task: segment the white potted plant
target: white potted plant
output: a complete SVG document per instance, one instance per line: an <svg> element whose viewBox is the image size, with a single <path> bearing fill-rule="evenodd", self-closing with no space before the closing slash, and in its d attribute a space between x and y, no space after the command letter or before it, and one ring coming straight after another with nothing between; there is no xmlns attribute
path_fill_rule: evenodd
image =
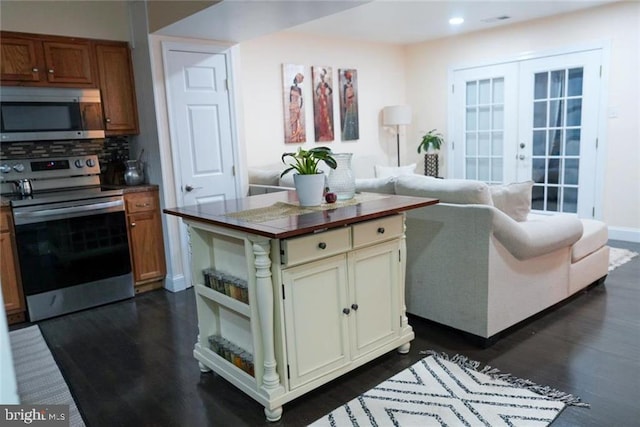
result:
<svg viewBox="0 0 640 427"><path fill-rule="evenodd" d="M337 162L332 156L331 150L327 147L315 147L306 151L301 147L295 152L288 152L283 154L281 158L283 163L287 164L286 159L290 157L294 162L288 164L288 167L281 173L281 177L290 172L295 170L294 179L294 183L300 204L300 206L317 206L321 204L325 187L325 176L323 172L318 169L318 163L322 161L334 170L337 166Z"/></svg>

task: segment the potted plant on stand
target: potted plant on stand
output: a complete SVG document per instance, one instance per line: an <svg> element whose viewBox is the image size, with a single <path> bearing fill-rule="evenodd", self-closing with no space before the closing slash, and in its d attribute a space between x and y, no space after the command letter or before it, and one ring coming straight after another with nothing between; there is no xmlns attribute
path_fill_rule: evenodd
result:
<svg viewBox="0 0 640 427"><path fill-rule="evenodd" d="M439 156L438 152L444 142L444 136L440 133L436 132L435 128L423 135L417 149L419 154L423 148L425 152L424 169L425 176L429 176L438 177L439 173Z"/></svg>
<svg viewBox="0 0 640 427"><path fill-rule="evenodd" d="M284 153L281 158L282 162L286 164L286 159L289 157L293 159L293 163L289 163L287 168L281 173L281 177L291 171L295 170L294 179L294 183L300 204L300 206L317 206L321 204L325 185L325 176L323 172L318 169L318 164L321 160L334 170L337 166L337 163L328 147L316 147L306 150L301 147L295 152Z"/></svg>

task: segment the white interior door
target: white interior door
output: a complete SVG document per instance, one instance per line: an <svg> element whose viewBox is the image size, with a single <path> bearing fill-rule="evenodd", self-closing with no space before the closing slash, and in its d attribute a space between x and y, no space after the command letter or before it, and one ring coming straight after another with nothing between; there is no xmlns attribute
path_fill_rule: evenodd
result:
<svg viewBox="0 0 640 427"><path fill-rule="evenodd" d="M225 54L195 51L175 50L168 49L164 55L172 150L176 155L175 175L179 180L179 193L182 197L181 206L236 198L238 193L234 167L234 145L232 139L229 93L227 89L227 67Z"/></svg>
<svg viewBox="0 0 640 427"><path fill-rule="evenodd" d="M524 61L520 65L521 90L518 156L516 162L517 180L534 180L532 200L532 209L542 211L572 213L582 217L592 217L595 205L597 144L601 50L583 52Z"/></svg>

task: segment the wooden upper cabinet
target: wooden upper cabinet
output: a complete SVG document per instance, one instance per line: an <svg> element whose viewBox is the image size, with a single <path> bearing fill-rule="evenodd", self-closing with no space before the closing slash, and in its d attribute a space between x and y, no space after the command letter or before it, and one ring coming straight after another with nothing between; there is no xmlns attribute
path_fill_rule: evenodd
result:
<svg viewBox="0 0 640 427"><path fill-rule="evenodd" d="M54 84L71 84L86 85L91 87L95 87L95 83L91 56L91 45L89 41L66 42L55 42L43 41L43 49L45 61L47 81Z"/></svg>
<svg viewBox="0 0 640 427"><path fill-rule="evenodd" d="M41 78L40 73L43 65L41 48L41 44L35 40L9 37L2 37L0 45L1 58L0 65L0 80L4 81L25 82L39 82Z"/></svg>
<svg viewBox="0 0 640 427"><path fill-rule="evenodd" d="M131 53L127 42L87 39L60 36L0 31L0 84L7 86L33 86L99 88L101 92L105 136L130 135L139 134L139 127Z"/></svg>
<svg viewBox="0 0 640 427"><path fill-rule="evenodd" d="M106 43L96 42L95 47L99 86L101 93L105 124L105 132L107 136L138 134L139 132L133 72L129 47L127 43Z"/></svg>
<svg viewBox="0 0 640 427"><path fill-rule="evenodd" d="M49 86L72 87L96 87L95 69L90 40L55 36L46 36L33 34L6 32L0 32L0 43L2 56L0 80L3 85Z"/></svg>

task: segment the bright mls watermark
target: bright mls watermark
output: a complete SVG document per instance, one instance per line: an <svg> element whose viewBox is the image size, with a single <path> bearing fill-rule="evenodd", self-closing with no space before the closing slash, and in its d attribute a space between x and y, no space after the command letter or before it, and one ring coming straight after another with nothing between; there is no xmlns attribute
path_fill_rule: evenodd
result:
<svg viewBox="0 0 640 427"><path fill-rule="evenodd" d="M69 405L0 405L0 427L7 427L24 426L26 425L40 427L69 427Z"/></svg>

